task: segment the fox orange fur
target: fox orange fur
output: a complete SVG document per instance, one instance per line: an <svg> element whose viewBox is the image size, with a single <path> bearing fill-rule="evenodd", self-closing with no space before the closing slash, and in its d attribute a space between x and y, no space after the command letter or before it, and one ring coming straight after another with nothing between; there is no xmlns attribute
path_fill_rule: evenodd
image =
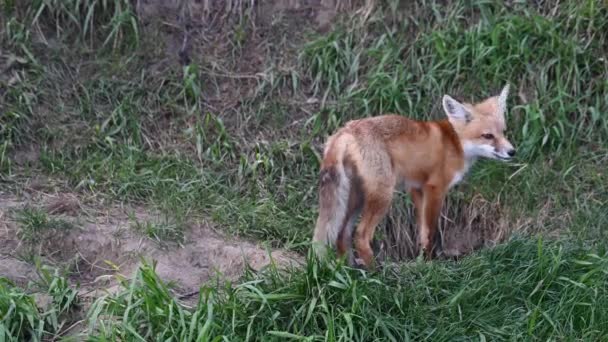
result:
<svg viewBox="0 0 608 342"><path fill-rule="evenodd" d="M338 257L348 252L350 263L354 261L365 267L373 267L373 255L370 243L376 228L389 209L396 186L404 186L410 195L415 207L420 245L427 259L432 258L437 223L443 201L450 188L460 181L476 159L482 157L506 161L514 157L515 149L505 136L506 125L505 120L506 104L509 88L508 83L498 96L490 97L477 104L461 103L445 94L442 103L447 119L435 121L419 121L396 115L384 115L351 121L328 138L324 150L320 173L319 190L319 213L313 239L317 255L324 256L326 245L336 246ZM359 258L353 261L350 251L355 221L360 212L361 218L354 232L354 244Z"/></svg>

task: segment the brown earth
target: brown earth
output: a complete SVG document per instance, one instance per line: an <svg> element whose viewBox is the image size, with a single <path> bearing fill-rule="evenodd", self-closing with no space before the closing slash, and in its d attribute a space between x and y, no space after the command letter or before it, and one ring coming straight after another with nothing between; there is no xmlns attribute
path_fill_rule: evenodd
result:
<svg viewBox="0 0 608 342"><path fill-rule="evenodd" d="M235 280L241 276L248 264L253 270L259 270L274 261L279 267L298 264L301 260L300 256L284 250L268 250L261 245L248 241L229 237L216 231L206 222L194 222L187 228L183 245L173 244L159 244L134 229L134 221L145 222L154 222L158 217L153 211L142 207L133 208L112 204L102 209L84 203L79 196L71 193L30 193L19 195L0 191L0 276L4 276L21 285L26 285L28 281L36 279L36 268L28 259L33 249L42 257L45 263L69 269L72 275L72 280L77 281L86 289L108 288L116 285L115 273L130 276L136 271L142 257L148 261L157 261L156 270L161 279L175 284L174 291L181 295L196 291L206 282L211 280L217 275L222 279ZM19 224L16 220L18 212L26 207L40 208L53 217L71 223L71 227L63 231L56 230L41 232L39 241L25 242L18 236Z"/></svg>

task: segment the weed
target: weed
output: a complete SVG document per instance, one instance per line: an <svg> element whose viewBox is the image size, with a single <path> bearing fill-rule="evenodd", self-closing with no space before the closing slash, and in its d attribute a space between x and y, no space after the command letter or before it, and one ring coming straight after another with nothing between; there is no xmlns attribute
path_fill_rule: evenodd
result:
<svg viewBox="0 0 608 342"><path fill-rule="evenodd" d="M27 294L22 290L17 287L4 277L0 277L0 335L3 340L11 341L26 340L30 339L35 340L40 340L43 334L44 322L41 317L33 297Z"/></svg>
<svg viewBox="0 0 608 342"><path fill-rule="evenodd" d="M51 299L49 307L44 309L42 316L46 322L48 332L59 332L62 328L66 327L66 322L70 322L72 318L69 314L72 314L79 304L78 290L72 287L68 280L60 274L58 269L52 269L45 265L37 264L37 269L40 280L37 285L42 288Z"/></svg>
<svg viewBox="0 0 608 342"><path fill-rule="evenodd" d="M131 214L131 219L133 222L133 229L148 237L158 243L163 244L167 242L172 242L183 243L184 236L182 224L170 220L165 216L162 220L154 221L147 221L141 222Z"/></svg>
<svg viewBox="0 0 608 342"><path fill-rule="evenodd" d="M79 33L79 37L85 39L89 36L91 44L94 40L94 35L101 31L104 35L102 47L111 43L114 50L118 48L119 44L123 41L127 41L133 44L137 44L139 37L138 23L130 1L124 0L99 1L95 0L71 0L67 1L47 0L41 0L35 2L32 8L35 14L31 22L35 24L44 19L46 23L55 27L57 36L61 36L64 32L71 33L75 31Z"/></svg>
<svg viewBox="0 0 608 342"><path fill-rule="evenodd" d="M300 58L304 62L313 81L314 94L316 94L322 89L327 89L323 96L325 99L330 93L339 94L344 88L346 81L358 75L359 57L360 52L355 50L357 36L351 32L345 32L337 31L324 37L320 37L307 45L303 48Z"/></svg>
<svg viewBox="0 0 608 342"><path fill-rule="evenodd" d="M72 224L64 220L55 218L49 218L48 214L43 210L32 208L26 208L17 213L17 221L19 224L19 230L18 234L20 238L27 242L34 243L42 242L47 237L55 231L65 231L73 228Z"/></svg>
<svg viewBox="0 0 608 342"><path fill-rule="evenodd" d="M48 296L51 300L48 307L39 307L33 295L28 294L17 287L6 278L0 276L0 339L8 341L19 341L26 340L39 341L47 338L58 337L57 333L65 327L65 323L70 321L69 313L74 309L78 299L78 291L72 288L65 277L59 275L56 268L52 274L48 267L38 265L40 280L38 286L42 291L43 295Z"/></svg>

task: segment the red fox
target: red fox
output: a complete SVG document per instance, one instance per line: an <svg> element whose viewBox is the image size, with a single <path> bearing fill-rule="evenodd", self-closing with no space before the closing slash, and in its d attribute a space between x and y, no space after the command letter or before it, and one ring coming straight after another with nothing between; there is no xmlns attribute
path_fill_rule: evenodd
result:
<svg viewBox="0 0 608 342"><path fill-rule="evenodd" d="M442 103L447 119L435 121L419 121L396 115L384 115L350 121L327 139L319 176L319 212L313 239L313 247L320 258L326 254L326 245L336 246L339 258L349 251L349 261L364 267L373 267L373 254L370 243L377 226L388 211L396 186L404 186L411 197L415 208L419 242L427 260L433 257L436 227L443 201L449 189L460 181L477 158L482 157L507 161L515 155L515 149L505 136L506 125L505 120L506 102L510 87L507 83L498 96L492 96L477 104L460 103L447 94L443 96ZM354 259L350 251L355 221L360 212L361 218L354 233L354 243L359 258Z"/></svg>

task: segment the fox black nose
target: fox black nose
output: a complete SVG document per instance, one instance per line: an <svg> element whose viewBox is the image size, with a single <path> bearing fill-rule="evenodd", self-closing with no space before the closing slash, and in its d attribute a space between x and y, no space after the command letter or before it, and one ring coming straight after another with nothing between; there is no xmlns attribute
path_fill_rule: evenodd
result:
<svg viewBox="0 0 608 342"><path fill-rule="evenodd" d="M510 157L512 157L516 154L516 150L514 149L512 149L507 152Z"/></svg>

